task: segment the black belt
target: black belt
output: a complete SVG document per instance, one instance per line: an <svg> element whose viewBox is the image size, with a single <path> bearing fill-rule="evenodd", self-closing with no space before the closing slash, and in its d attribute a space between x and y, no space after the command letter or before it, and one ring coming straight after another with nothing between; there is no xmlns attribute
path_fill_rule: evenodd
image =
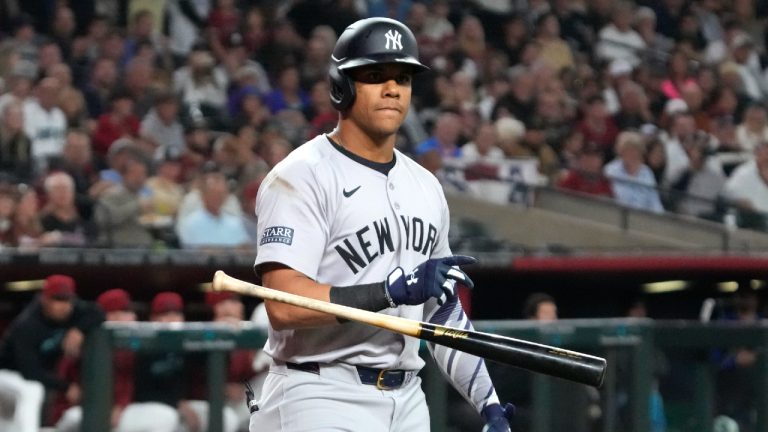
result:
<svg viewBox="0 0 768 432"><path fill-rule="evenodd" d="M382 390L388 390L397 389L404 385L408 376L408 371L404 370L384 369L379 369L360 366L355 366L362 384L373 385ZM286 368L316 374L320 374L321 365L316 362L301 363L301 364L286 362Z"/></svg>

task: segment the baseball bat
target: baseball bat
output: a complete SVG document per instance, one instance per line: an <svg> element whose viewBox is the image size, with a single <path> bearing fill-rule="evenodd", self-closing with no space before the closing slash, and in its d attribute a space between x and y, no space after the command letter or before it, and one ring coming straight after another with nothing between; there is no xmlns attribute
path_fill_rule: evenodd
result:
<svg viewBox="0 0 768 432"><path fill-rule="evenodd" d="M536 372L600 388L604 379L606 368L606 359L573 351L489 333L466 330L377 313L369 311L309 298L264 287L229 276L222 271L216 271L211 288L217 291L228 291L292 305L325 313L436 343L493 361Z"/></svg>

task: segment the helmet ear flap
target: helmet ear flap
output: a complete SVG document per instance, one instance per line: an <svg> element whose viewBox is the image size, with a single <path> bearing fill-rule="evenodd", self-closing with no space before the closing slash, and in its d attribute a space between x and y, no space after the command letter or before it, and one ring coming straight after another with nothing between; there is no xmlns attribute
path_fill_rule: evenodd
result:
<svg viewBox="0 0 768 432"><path fill-rule="evenodd" d="M329 70L330 86L330 97L332 105L339 111L343 111L350 107L354 101L355 97L355 89L353 80L334 65L332 65Z"/></svg>

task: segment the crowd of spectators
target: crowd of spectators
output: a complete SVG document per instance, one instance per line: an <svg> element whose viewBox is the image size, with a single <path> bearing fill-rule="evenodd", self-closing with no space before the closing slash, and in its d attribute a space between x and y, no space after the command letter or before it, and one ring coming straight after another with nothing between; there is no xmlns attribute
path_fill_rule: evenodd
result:
<svg viewBox="0 0 768 432"><path fill-rule="evenodd" d="M252 243L252 201L262 177L291 150L316 134L330 131L337 119L328 99L327 65L336 37L349 22L364 16L387 15L406 22L419 39L421 58L434 71L414 84L414 112L405 126L400 146L451 187L504 202L513 199L511 182L547 184L583 193L612 197L621 204L656 212L670 211L717 219L723 203L758 212L768 211L764 148L768 135L764 18L766 2L740 1L730 4L718 0L642 2L490 2L414 1L238 2L234 0L134 2L5 2L0 17L0 68L3 72L0 100L0 241L9 246L45 246L196 247L245 246ZM201 228L210 228L219 235L200 235Z"/></svg>
<svg viewBox="0 0 768 432"><path fill-rule="evenodd" d="M60 0L45 3L6 1L0 8L0 244L7 246L190 247L253 247L252 201L265 174L291 150L318 133L330 132L338 118L328 98L327 66L336 38L346 25L364 16L389 16L407 23L418 38L421 58L433 71L414 83L414 105L398 146L438 176L446 187L505 203L515 198L516 183L552 186L613 199L622 205L657 212L669 211L720 220L728 205L758 217L739 219L760 228L768 205L768 81L765 22L768 3L762 0L570 1L340 1L120 0L75 2Z"/></svg>

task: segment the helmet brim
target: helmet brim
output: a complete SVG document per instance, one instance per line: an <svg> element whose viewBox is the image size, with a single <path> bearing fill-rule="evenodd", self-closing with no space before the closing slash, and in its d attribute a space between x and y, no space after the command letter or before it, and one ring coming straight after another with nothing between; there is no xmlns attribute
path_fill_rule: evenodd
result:
<svg viewBox="0 0 768 432"><path fill-rule="evenodd" d="M337 66L339 70L347 70L370 65L381 64L405 64L411 66L414 74L425 72L431 69L418 61L418 60L411 56L391 55L385 55L383 56L377 56L361 57L350 59L346 61L342 60L338 66Z"/></svg>

